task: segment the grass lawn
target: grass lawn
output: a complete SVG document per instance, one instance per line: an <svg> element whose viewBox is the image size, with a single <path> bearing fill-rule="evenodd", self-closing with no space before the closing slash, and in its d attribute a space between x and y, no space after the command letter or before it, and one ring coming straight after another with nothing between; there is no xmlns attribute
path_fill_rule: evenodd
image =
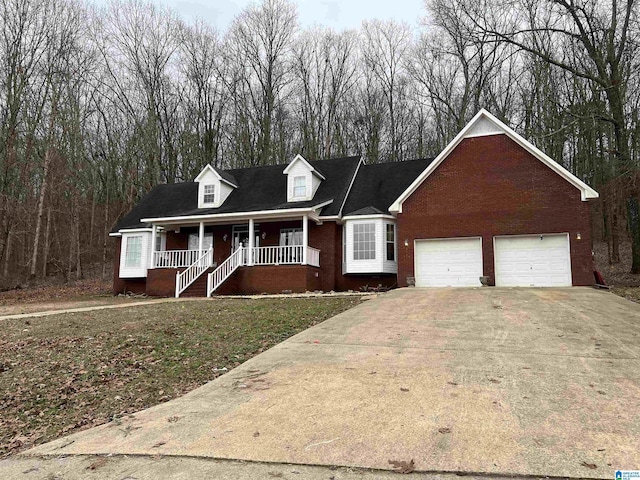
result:
<svg viewBox="0 0 640 480"><path fill-rule="evenodd" d="M31 287L0 292L0 315L7 315L31 313L39 311L68 309L73 308L129 303L133 303L144 300L144 298L121 296L113 296L110 282L94 279L89 279L63 284L40 285Z"/></svg>
<svg viewBox="0 0 640 480"><path fill-rule="evenodd" d="M0 349L0 455L5 456L75 431L91 427L179 396L211 380L289 337L359 303L359 297L269 299L225 299L171 303L16 320L3 320Z"/></svg>

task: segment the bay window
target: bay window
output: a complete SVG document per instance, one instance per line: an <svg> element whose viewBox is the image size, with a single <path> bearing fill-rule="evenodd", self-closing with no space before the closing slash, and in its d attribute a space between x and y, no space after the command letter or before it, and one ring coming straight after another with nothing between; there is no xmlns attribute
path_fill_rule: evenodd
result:
<svg viewBox="0 0 640 480"><path fill-rule="evenodd" d="M136 236L130 236L126 238L125 253L125 268L137 268L141 267L142 263L142 238L141 234Z"/></svg>
<svg viewBox="0 0 640 480"><path fill-rule="evenodd" d="M353 260L371 260L376 258L375 223L358 223L353 225Z"/></svg>

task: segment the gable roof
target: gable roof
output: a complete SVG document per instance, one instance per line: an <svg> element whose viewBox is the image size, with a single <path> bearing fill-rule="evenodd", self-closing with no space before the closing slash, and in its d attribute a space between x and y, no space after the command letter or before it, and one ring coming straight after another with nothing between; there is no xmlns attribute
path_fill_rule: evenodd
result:
<svg viewBox="0 0 640 480"><path fill-rule="evenodd" d="M293 165L298 161L302 161L307 167L310 171L315 173L319 177L323 180L327 180L325 176L319 169L315 167L309 162L301 155L297 154L284 170L282 173L284 174L288 174Z"/></svg>
<svg viewBox="0 0 640 480"><path fill-rule="evenodd" d="M581 197L583 201L593 198L598 198L598 193L559 164L494 116L482 108L474 117L433 161L422 174L417 177L395 200L389 209L392 213L402 213L402 204L448 156L465 138L490 135L505 134L543 163L581 191Z"/></svg>
<svg viewBox="0 0 640 480"><path fill-rule="evenodd" d="M342 212L344 216L382 214L389 214L389 207L394 201L427 167L433 159L419 159L407 161L361 165Z"/></svg>
<svg viewBox="0 0 640 480"><path fill-rule="evenodd" d="M327 180L321 183L312 200L301 202L287 202L287 178L282 174L284 165L276 165L230 170L226 172L236 181L238 186L229 195L223 204L217 208L198 208L198 182L189 182L157 186L136 204L134 208L113 227L111 234L123 229L146 227L148 223L141 222L141 219L239 213L260 211L310 208L325 204L322 208L321 216L337 215L347 193L349 186L360 160L359 156L309 162L315 169L322 168Z"/></svg>
<svg viewBox="0 0 640 480"><path fill-rule="evenodd" d="M238 182L232 174L227 171L223 170L211 165L212 164L207 164L194 180L195 182L199 182L204 173L209 170L213 172L220 180L225 182L235 188L238 188Z"/></svg>

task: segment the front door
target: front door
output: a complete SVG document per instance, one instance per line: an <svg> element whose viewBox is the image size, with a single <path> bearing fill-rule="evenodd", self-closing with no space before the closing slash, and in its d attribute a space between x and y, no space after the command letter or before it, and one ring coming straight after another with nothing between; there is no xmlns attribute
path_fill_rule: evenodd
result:
<svg viewBox="0 0 640 480"><path fill-rule="evenodd" d="M232 228L231 254L236 251L241 244L244 248L249 246L249 232L248 225L234 225ZM255 247L259 247L260 235L259 225L254 225L254 232L255 236L254 245ZM248 258L245 254L245 264Z"/></svg>

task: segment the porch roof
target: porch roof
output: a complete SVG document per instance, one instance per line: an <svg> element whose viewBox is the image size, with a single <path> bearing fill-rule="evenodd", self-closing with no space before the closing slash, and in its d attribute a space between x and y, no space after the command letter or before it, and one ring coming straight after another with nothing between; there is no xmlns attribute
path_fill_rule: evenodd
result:
<svg viewBox="0 0 640 480"><path fill-rule="evenodd" d="M217 212L211 213L206 213L204 209L199 209L196 213L184 215L163 217L153 217L140 219L147 224L178 225L198 224L201 220L210 223L227 223L241 221L245 221L250 219L259 220L265 220L299 218L304 215L308 216L310 220L318 221L320 210L333 202L330 199L329 201L309 206L301 207L296 203L294 208L283 208L267 210L258 210L242 212L237 212L221 213ZM302 203L310 203L308 202L299 202Z"/></svg>

